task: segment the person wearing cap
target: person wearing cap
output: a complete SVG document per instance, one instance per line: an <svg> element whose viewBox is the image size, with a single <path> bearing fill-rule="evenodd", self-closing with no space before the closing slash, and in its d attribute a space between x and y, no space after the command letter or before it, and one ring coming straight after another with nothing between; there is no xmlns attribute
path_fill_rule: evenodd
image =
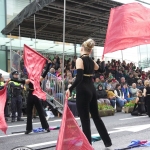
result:
<svg viewBox="0 0 150 150"><path fill-rule="evenodd" d="M17 120L18 121L25 121L21 118L22 108L22 98L21 93L23 88L21 84L17 82L13 81L11 81L9 82L9 86L11 97L11 104L12 118L12 122L15 122L16 115L16 111L18 113ZM18 71L14 71L10 74L12 74L12 78L16 80L18 80L19 76L19 75Z"/></svg>

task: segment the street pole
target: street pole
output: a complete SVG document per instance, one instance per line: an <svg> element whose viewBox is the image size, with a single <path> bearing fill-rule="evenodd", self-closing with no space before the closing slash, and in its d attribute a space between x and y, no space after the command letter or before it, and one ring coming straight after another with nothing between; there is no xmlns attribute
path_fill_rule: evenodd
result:
<svg viewBox="0 0 150 150"><path fill-rule="evenodd" d="M65 46L65 31L66 17L66 0L64 0L64 12L63 25L63 61L62 70L62 74L63 78L62 76L63 80L62 83L63 81L62 85L63 99L63 106L65 102L65 96L64 83L64 64L65 56L64 58Z"/></svg>

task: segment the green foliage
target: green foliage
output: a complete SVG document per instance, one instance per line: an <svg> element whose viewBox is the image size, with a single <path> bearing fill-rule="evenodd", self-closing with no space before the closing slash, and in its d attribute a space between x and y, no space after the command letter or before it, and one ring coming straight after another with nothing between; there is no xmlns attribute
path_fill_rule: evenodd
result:
<svg viewBox="0 0 150 150"><path fill-rule="evenodd" d="M127 103L126 103L124 107L134 107L135 103L135 101L131 101Z"/></svg>
<svg viewBox="0 0 150 150"><path fill-rule="evenodd" d="M114 108L110 105L102 104L98 103L98 110L114 110Z"/></svg>

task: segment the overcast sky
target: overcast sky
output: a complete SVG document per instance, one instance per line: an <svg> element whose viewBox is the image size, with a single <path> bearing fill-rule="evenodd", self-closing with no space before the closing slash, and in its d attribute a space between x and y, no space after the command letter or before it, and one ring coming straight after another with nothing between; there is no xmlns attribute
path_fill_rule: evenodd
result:
<svg viewBox="0 0 150 150"><path fill-rule="evenodd" d="M129 3L136 2L140 3L145 6L149 8L150 8L150 0L112 0L115 1L123 3L126 3L124 4ZM149 4L144 4L147 3Z"/></svg>

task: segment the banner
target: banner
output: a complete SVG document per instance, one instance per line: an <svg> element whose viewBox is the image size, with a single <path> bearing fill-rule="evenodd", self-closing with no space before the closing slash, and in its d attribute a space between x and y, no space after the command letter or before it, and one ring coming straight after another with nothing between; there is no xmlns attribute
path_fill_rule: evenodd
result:
<svg viewBox="0 0 150 150"><path fill-rule="evenodd" d="M43 91L42 90L40 84L40 77L45 64L46 64L46 58L26 45L24 45L24 56L23 54L24 59L24 63L28 73L28 78L29 78L31 83L33 84L34 88L33 95L37 96L39 99L46 100L46 93Z"/></svg>
<svg viewBox="0 0 150 150"><path fill-rule="evenodd" d="M106 39L105 41L103 55L107 53L109 53L120 50L124 50L124 49L140 45L145 44L149 44L150 42L150 9L145 7L141 4L137 3L129 3L131 4L127 4L114 8L111 9L109 21L107 30Z"/></svg>
<svg viewBox="0 0 150 150"><path fill-rule="evenodd" d="M88 141L84 134L81 130L73 115L68 106L68 102L66 100L65 103L63 115L61 126L59 133L59 136L57 142L56 150L94 150Z"/></svg>
<svg viewBox="0 0 150 150"><path fill-rule="evenodd" d="M8 129L7 124L5 120L4 111L6 100L6 98L7 94L6 96L7 90L5 85L4 89L0 90L0 130L2 130L6 135L7 127Z"/></svg>

